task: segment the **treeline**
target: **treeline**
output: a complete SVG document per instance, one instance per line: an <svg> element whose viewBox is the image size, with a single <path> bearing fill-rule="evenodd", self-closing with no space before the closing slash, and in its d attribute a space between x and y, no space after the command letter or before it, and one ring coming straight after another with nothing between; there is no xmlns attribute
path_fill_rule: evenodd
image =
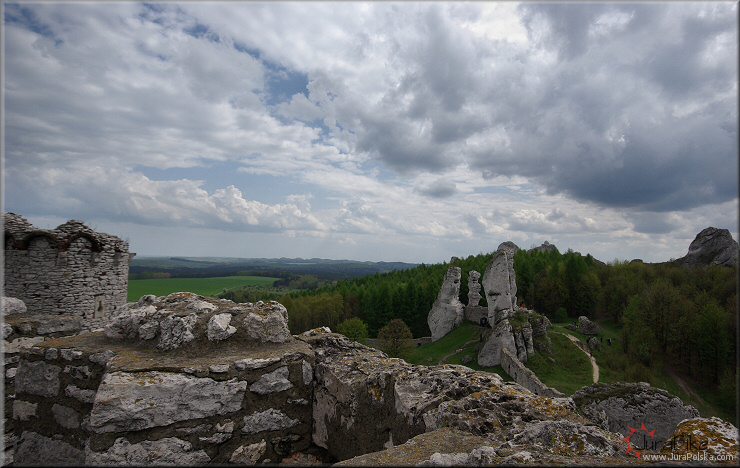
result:
<svg viewBox="0 0 740 468"><path fill-rule="evenodd" d="M570 250L564 255L555 248L549 251L537 250L519 250L514 256L514 266L516 277L518 302L533 306L537 311L546 315L554 322L564 322L571 318L583 315L593 318L595 314L601 287L597 271L597 261L589 254L585 256Z"/></svg>
<svg viewBox="0 0 740 468"><path fill-rule="evenodd" d="M562 322L583 315L593 318L605 318L622 325L623 345L631 360L649 368L657 363L668 364L711 384L730 385L735 381L737 313L737 268L710 265L706 267L687 268L670 262L655 264L615 261L608 265L571 251L561 254L555 249L551 251L519 251L514 255L519 300L533 305L536 310L546 314L555 322Z"/></svg>
<svg viewBox="0 0 740 468"><path fill-rule="evenodd" d="M172 278L197 278L231 276L258 276L279 278L287 282L299 277L315 277L325 284L338 280L363 276L377 272L385 272L410 268L417 265L399 262L363 262L346 260L300 259L250 259L220 262L209 260L198 260L173 257L169 258L150 258L134 259L129 267L129 279L149 279L167 274Z"/></svg>
<svg viewBox="0 0 740 468"><path fill-rule="evenodd" d="M422 264L414 268L370 275L358 278L342 280L333 285L319 288L313 291L303 291L286 295L281 301L289 311L289 327L294 334L320 326L328 326L334 330L340 322L352 318L359 318L367 325L369 336L375 338L379 330L394 318L399 318L408 326L414 337L430 336L430 331L427 322L427 316L439 292L445 272L450 265L446 263L432 265ZM461 301L466 304L468 288L468 271L473 270L484 272L493 254L481 254L463 259L456 259L452 265L462 267Z"/></svg>

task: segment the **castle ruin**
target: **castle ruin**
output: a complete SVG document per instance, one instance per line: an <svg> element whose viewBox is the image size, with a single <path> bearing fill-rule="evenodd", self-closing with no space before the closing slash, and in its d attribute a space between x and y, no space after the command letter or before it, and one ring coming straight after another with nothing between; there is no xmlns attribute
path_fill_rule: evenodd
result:
<svg viewBox="0 0 740 468"><path fill-rule="evenodd" d="M13 297L23 300L29 314L41 314L81 316L84 320L104 319L126 304L129 264L135 254L128 252L128 243L115 236L94 231L78 220L71 220L51 230L36 228L21 216L13 213L4 213L4 296Z"/></svg>

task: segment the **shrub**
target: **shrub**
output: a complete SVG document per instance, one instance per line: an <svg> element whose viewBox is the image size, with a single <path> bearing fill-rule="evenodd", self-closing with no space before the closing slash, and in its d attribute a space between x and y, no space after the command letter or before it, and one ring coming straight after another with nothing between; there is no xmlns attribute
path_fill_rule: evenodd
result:
<svg viewBox="0 0 740 468"><path fill-rule="evenodd" d="M407 325L400 319L393 319L378 331L378 339L383 340L382 350L386 352L389 356L398 357L400 353L412 346L413 335Z"/></svg>
<svg viewBox="0 0 740 468"><path fill-rule="evenodd" d="M338 332L343 335L352 340L365 344L369 335L368 332L367 326L361 319L354 317L341 322L338 326Z"/></svg>

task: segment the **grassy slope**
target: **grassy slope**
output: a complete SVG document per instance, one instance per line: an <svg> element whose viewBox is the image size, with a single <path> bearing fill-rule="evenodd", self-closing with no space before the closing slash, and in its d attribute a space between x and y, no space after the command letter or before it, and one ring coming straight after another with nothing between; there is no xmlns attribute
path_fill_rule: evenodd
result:
<svg viewBox="0 0 740 468"><path fill-rule="evenodd" d="M601 330L600 336L605 337L601 352L597 350L592 353L600 369L600 382L609 383L619 381L623 382L646 381L655 387L663 389L678 397L686 404L691 405L698 409L703 417L717 416L727 421L735 421L735 416L732 412L722 409L718 403L716 393L695 384L690 386L702 397L702 402L683 390L674 379L667 374L660 363L656 363L649 371L649 375L642 379L631 377L628 370L627 358L622 349L621 326L608 321L599 323ZM561 324L554 324L554 330L572 335L584 342L589 336L563 328L566 323ZM608 346L606 342L607 337L612 339L612 345ZM538 377L548 384L541 376L537 373Z"/></svg>
<svg viewBox="0 0 740 468"><path fill-rule="evenodd" d="M475 342L467 346L463 347L465 343L478 337L482 330L479 326L471 322L463 322L461 325L437 341L404 352L400 357L410 363L425 365L436 365L441 358L460 349L462 350L447 358L445 363L464 365L475 370L497 373L506 381L510 381L511 377L506 374L500 366L482 367L477 364L477 353L474 348L480 341ZM474 360L466 364L461 363L465 355L471 355Z"/></svg>
<svg viewBox="0 0 740 468"><path fill-rule="evenodd" d="M127 301L137 301L142 295L151 294L158 296L166 295L171 293L185 291L207 296L218 294L224 290L246 285L267 286L271 286L277 278L273 278L254 276L231 276L229 277L195 278L173 278L163 279L129 280L128 287Z"/></svg>
<svg viewBox="0 0 740 468"><path fill-rule="evenodd" d="M593 383L592 374L592 367L588 357L566 337L556 332L550 331L549 335L552 342L552 354L548 356L538 350L534 355L528 357L528 361L525 365L534 372L543 383L568 395L583 387ZM549 356L554 359L555 363L549 361Z"/></svg>

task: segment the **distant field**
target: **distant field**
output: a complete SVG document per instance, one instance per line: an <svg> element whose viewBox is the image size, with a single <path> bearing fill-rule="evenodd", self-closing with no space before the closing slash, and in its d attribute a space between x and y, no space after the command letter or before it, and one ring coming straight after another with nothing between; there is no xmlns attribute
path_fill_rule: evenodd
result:
<svg viewBox="0 0 740 468"><path fill-rule="evenodd" d="M142 295L153 294L157 297L175 292L190 292L206 296L218 294L224 290L247 285L260 286L271 286L277 278L254 276L230 276L226 277L190 278L147 279L143 280L129 280L128 287L127 301L137 301Z"/></svg>

